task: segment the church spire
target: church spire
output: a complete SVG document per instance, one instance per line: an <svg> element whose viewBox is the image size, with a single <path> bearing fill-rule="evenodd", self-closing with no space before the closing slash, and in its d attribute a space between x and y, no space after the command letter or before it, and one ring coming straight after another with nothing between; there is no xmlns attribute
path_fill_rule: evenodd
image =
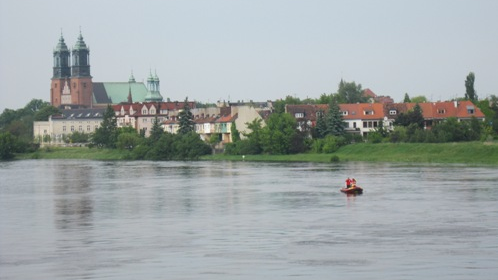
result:
<svg viewBox="0 0 498 280"><path fill-rule="evenodd" d="M131 85L129 85L129 93L127 99L128 103L133 103L131 91Z"/></svg>
<svg viewBox="0 0 498 280"><path fill-rule="evenodd" d="M77 41L72 51L72 77L90 77L89 49L84 42L80 29L80 33Z"/></svg>
<svg viewBox="0 0 498 280"><path fill-rule="evenodd" d="M70 72L69 59L70 55L69 50L65 42L63 35L61 30L61 35L58 43L56 47L53 52L54 63L53 70L53 78L62 78L70 76Z"/></svg>

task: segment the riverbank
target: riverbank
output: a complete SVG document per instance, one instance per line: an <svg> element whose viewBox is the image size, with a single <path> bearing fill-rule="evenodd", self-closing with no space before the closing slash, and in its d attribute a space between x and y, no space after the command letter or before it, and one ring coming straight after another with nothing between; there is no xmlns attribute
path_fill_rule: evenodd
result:
<svg viewBox="0 0 498 280"><path fill-rule="evenodd" d="M460 143L423 144L419 143L388 143L374 144L362 143L344 146L340 148L337 152L330 154L315 154L309 153L305 154L285 155L247 155L243 156L221 155L215 155L203 156L200 160L261 161L290 162L328 162L339 161L396 162L441 163L451 163L498 165L498 143L466 142ZM126 160L130 158L130 153L127 151L103 149L91 149L84 147L53 147L49 148L43 148L34 153L18 155L16 159L80 159L103 160Z"/></svg>
<svg viewBox="0 0 498 280"><path fill-rule="evenodd" d="M209 160L235 160L258 161L307 162L361 161L370 162L406 162L429 163L452 163L498 165L498 143L466 142L464 143L443 143L439 144L405 143L390 143L372 144L364 143L349 145L340 148L337 152L330 154L307 154L285 155L252 155L238 156L218 155L206 156L202 159Z"/></svg>

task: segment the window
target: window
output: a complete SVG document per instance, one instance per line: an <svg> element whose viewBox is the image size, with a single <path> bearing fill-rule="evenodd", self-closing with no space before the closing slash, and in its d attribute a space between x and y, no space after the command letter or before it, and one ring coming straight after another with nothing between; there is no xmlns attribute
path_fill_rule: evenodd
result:
<svg viewBox="0 0 498 280"><path fill-rule="evenodd" d="M363 122L363 128L367 128L367 122Z"/></svg>
<svg viewBox="0 0 498 280"><path fill-rule="evenodd" d="M87 125L87 131L90 131L91 127L90 125Z"/></svg>
<svg viewBox="0 0 498 280"><path fill-rule="evenodd" d="M348 115L348 111L343 111L341 112L343 116L347 116Z"/></svg>
<svg viewBox="0 0 498 280"><path fill-rule="evenodd" d="M86 83L87 82L83 83L83 87L86 88Z"/></svg>
<svg viewBox="0 0 498 280"><path fill-rule="evenodd" d="M446 112L446 110L444 109L439 109L437 110L438 114L445 114Z"/></svg>
<svg viewBox="0 0 498 280"><path fill-rule="evenodd" d="M79 129L79 131L82 132L83 130L82 126L80 124Z"/></svg>
<svg viewBox="0 0 498 280"><path fill-rule="evenodd" d="M391 109L389 112L389 115L397 115L397 111L395 109Z"/></svg>
<svg viewBox="0 0 498 280"><path fill-rule="evenodd" d="M356 128L357 127L356 122L353 122L353 128Z"/></svg>
<svg viewBox="0 0 498 280"><path fill-rule="evenodd" d="M66 130L66 126L63 126L63 130L65 133Z"/></svg>
<svg viewBox="0 0 498 280"><path fill-rule="evenodd" d="M147 114L147 110L145 109L143 109L142 112L142 114L145 114L143 115Z"/></svg>
<svg viewBox="0 0 498 280"><path fill-rule="evenodd" d="M366 111L364 111L364 115L373 115L374 112L370 110Z"/></svg>
<svg viewBox="0 0 498 280"><path fill-rule="evenodd" d="M473 106L467 106L467 110L468 114L472 115L473 114L475 113L475 110Z"/></svg>
<svg viewBox="0 0 498 280"><path fill-rule="evenodd" d="M304 118L304 113L295 113L295 118Z"/></svg>
<svg viewBox="0 0 498 280"><path fill-rule="evenodd" d="M71 126L71 132L75 131L74 130L74 126Z"/></svg>

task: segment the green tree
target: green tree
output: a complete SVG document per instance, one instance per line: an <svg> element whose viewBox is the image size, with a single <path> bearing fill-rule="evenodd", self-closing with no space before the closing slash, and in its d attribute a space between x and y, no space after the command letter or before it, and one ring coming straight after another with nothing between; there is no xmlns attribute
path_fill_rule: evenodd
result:
<svg viewBox="0 0 498 280"><path fill-rule="evenodd" d="M158 117L156 116L153 122L153 125L150 132L149 141L153 141L151 142L157 141L161 138L164 133L164 132L163 128L162 128Z"/></svg>
<svg viewBox="0 0 498 280"><path fill-rule="evenodd" d="M111 105L108 105L106 110L103 116L103 120L100 126L96 130L92 138L92 143L98 147L115 148L117 140L118 132L115 113Z"/></svg>
<svg viewBox="0 0 498 280"><path fill-rule="evenodd" d="M333 100L330 104L328 113L326 117L327 132L326 135L343 136L345 133L345 124L343 120L339 105Z"/></svg>
<svg viewBox="0 0 498 280"><path fill-rule="evenodd" d="M424 119L422 110L419 104L418 103L414 106L413 110L411 110L405 113L402 113L396 118L395 123L397 125L401 125L406 127L412 124L417 124L415 125L419 128L423 128L424 126Z"/></svg>
<svg viewBox="0 0 498 280"><path fill-rule="evenodd" d="M404 101L402 102L406 103L410 103L411 101L410 97L409 97L408 93L405 93L404 97Z"/></svg>
<svg viewBox="0 0 498 280"><path fill-rule="evenodd" d="M472 72L470 72L467 76L465 82L465 86L466 90L465 97L466 100L471 100L472 102L477 101L478 97L474 88L475 76L476 75Z"/></svg>
<svg viewBox="0 0 498 280"><path fill-rule="evenodd" d="M181 134L177 135L174 145L175 150L174 154L174 159L181 160L194 160L199 158L200 156L209 154L211 153L211 149L208 144L201 140L198 134L192 131L185 134Z"/></svg>
<svg viewBox="0 0 498 280"><path fill-rule="evenodd" d="M250 132L242 134L248 139L244 141L240 141L242 147L239 151L243 154L260 154L262 151L262 143L261 139L262 131L262 119L255 119L251 122L246 124Z"/></svg>
<svg viewBox="0 0 498 280"><path fill-rule="evenodd" d="M42 108L34 114L34 121L48 121L49 117L52 115L61 114L61 112L58 108L51 106L46 106Z"/></svg>
<svg viewBox="0 0 498 280"><path fill-rule="evenodd" d="M330 104L331 102L332 95L331 94L327 94L323 93L324 94L320 94L322 95L317 99L316 104Z"/></svg>
<svg viewBox="0 0 498 280"><path fill-rule="evenodd" d="M120 133L117 138L117 143L116 145L118 149L127 150L132 150L140 144L142 143L143 139L135 132L127 132L123 133Z"/></svg>
<svg viewBox="0 0 498 280"><path fill-rule="evenodd" d="M317 117L315 129L316 138L324 138L327 134L327 124L325 118L325 113L323 110L319 110L316 114L316 119Z"/></svg>
<svg viewBox="0 0 498 280"><path fill-rule="evenodd" d="M411 97L411 102L414 103L423 103L427 102L427 98L425 96L421 95L420 96L416 96L412 98Z"/></svg>
<svg viewBox="0 0 498 280"><path fill-rule="evenodd" d="M211 134L207 142L211 148L212 149L212 153L214 156L216 149L216 145L221 142L221 134L217 133L213 133L215 134Z"/></svg>
<svg viewBox="0 0 498 280"><path fill-rule="evenodd" d="M186 98L184 103L184 107L182 111L178 114L179 122L179 128L178 133L184 135L182 134L187 134L191 132L195 132L195 127L194 118L192 113L188 104L188 98Z"/></svg>
<svg viewBox="0 0 498 280"><path fill-rule="evenodd" d="M89 134L86 134L82 132L75 131L68 136L68 141L71 143L87 143L89 139Z"/></svg>
<svg viewBox="0 0 498 280"><path fill-rule="evenodd" d="M232 142L236 142L240 141L240 133L237 129L236 124L235 122L232 122L230 128L231 136L232 138Z"/></svg>
<svg viewBox="0 0 498 280"><path fill-rule="evenodd" d="M338 90L339 102L340 103L363 103L367 101L367 98L364 96L361 84L358 84L358 85L354 82L345 82L341 79Z"/></svg>
<svg viewBox="0 0 498 280"><path fill-rule="evenodd" d="M12 159L14 156L16 141L15 137L13 136L8 132L3 132L5 133L0 133L0 160L5 160Z"/></svg>
<svg viewBox="0 0 498 280"><path fill-rule="evenodd" d="M270 116L266 122L266 126L262 129L261 138L262 147L264 153L275 154L288 154L291 152L294 139L297 135L297 125L296 121L290 114L286 113L275 113Z"/></svg>

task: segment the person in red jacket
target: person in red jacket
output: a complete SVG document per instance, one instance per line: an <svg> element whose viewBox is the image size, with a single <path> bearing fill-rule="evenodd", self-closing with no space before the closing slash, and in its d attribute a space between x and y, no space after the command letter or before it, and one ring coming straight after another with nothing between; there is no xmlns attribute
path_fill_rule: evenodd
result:
<svg viewBox="0 0 498 280"><path fill-rule="evenodd" d="M346 187L347 189L351 187L351 183L352 183L351 179L348 177L345 182L346 183Z"/></svg>

